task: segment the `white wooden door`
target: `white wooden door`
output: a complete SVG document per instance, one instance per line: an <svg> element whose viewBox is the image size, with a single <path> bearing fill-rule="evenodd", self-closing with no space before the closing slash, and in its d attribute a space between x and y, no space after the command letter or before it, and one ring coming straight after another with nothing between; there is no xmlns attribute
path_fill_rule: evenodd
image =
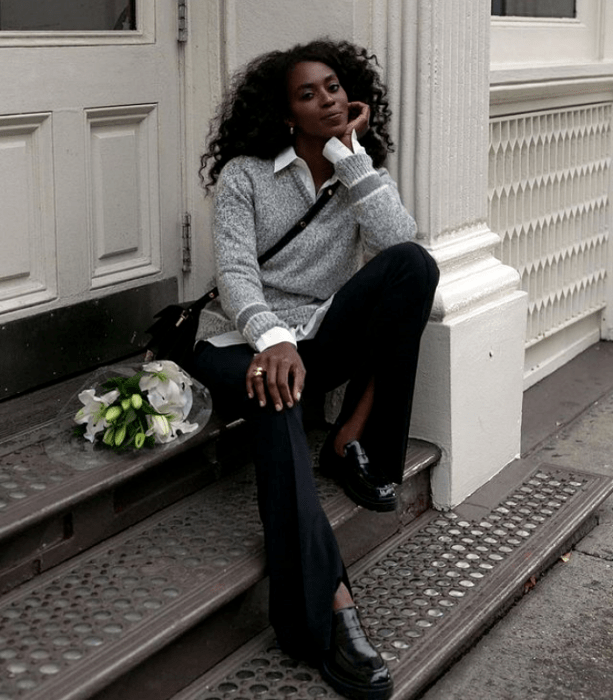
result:
<svg viewBox="0 0 613 700"><path fill-rule="evenodd" d="M2 323L130 289L181 274L180 224L182 208L179 44L177 40L177 0L1 0L0 11L0 317Z"/></svg>

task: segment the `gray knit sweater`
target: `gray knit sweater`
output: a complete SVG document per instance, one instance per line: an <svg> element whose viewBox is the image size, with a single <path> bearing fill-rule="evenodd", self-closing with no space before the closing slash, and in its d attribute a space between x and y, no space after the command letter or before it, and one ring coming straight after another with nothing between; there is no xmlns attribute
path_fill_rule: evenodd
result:
<svg viewBox="0 0 613 700"><path fill-rule="evenodd" d="M402 204L395 184L385 169L375 170L368 154L352 154L336 163L335 172L342 185L303 232L260 268L256 260L289 230L312 205L312 197L296 171L295 163L274 174L274 161L244 156L233 159L223 169L216 187L214 231L214 248L220 300L209 304L201 314L197 339L202 340L237 328L252 348L262 334L274 327L293 327L306 323L317 308L355 274L362 262L364 253L372 255L390 246L413 238L416 230L415 223Z"/></svg>

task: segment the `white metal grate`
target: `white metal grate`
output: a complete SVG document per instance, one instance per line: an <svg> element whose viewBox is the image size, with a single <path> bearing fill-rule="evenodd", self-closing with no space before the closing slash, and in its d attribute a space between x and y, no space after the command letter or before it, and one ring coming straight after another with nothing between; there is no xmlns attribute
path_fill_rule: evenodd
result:
<svg viewBox="0 0 613 700"><path fill-rule="evenodd" d="M529 348L599 310L605 305L605 284L607 256L612 103L599 103L584 106L492 118L490 122L489 180L489 227L501 236L501 244L497 254L501 261L520 271L523 290L528 293L528 312L526 344Z"/></svg>

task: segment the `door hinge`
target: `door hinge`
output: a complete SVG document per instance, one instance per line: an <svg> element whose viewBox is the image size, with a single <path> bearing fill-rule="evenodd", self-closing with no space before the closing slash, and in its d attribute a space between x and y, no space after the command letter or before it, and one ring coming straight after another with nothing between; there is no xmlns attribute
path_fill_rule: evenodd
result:
<svg viewBox="0 0 613 700"><path fill-rule="evenodd" d="M177 37L178 41L182 43L186 42L188 38L187 9L187 0L178 0L178 33Z"/></svg>
<svg viewBox="0 0 613 700"><path fill-rule="evenodd" d="M182 220L182 271L185 273L190 272L192 268L191 234L191 216L189 213L185 213Z"/></svg>

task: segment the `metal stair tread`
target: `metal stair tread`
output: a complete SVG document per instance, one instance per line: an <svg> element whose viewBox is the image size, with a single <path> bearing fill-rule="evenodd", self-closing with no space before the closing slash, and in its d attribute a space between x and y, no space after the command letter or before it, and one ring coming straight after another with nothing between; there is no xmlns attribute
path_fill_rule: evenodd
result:
<svg viewBox="0 0 613 700"><path fill-rule="evenodd" d="M111 489L160 464L217 438L221 432L235 424L225 424L215 412L204 428L195 434L183 436L172 442L149 450L133 451L120 455L101 449L98 453L98 464L88 468L75 463L66 463L50 446L62 445L70 440L73 427L72 415L61 413L48 420L42 420L44 414L37 408L34 394L31 405L20 398L15 423L27 428L0 438L0 541L16 534L97 494ZM439 458L438 448L428 443L414 439L407 456L406 477L423 470ZM66 399L63 394L75 393L74 379L56 388L56 394ZM0 416L10 416L10 402L5 402L0 408ZM48 389L40 392L43 397L49 393Z"/></svg>
<svg viewBox="0 0 613 700"><path fill-rule="evenodd" d="M73 700L88 697L196 624L264 575L263 544L257 510L253 470L247 467L170 507L12 591L0 600L0 615L3 621L0 631L0 699L54 697ZM318 476L318 486L324 506L334 527L360 510L330 480ZM416 441L407 464L407 473L413 473L419 464L423 468L439 458L435 447Z"/></svg>
<svg viewBox="0 0 613 700"><path fill-rule="evenodd" d="M200 431L193 435L182 436L173 442L150 449L118 455L108 450L108 458L93 468L81 469L54 459L49 453L49 445L69 436L73 425L71 419L57 418L0 444L0 538L12 535L99 492L113 487L153 467L215 438L224 425L214 413L208 424Z"/></svg>
<svg viewBox="0 0 613 700"><path fill-rule="evenodd" d="M263 572L259 526L247 471L242 475L227 479L174 505L7 594L0 602L0 615L3 620L1 638L3 668L0 690L10 697L18 697L19 683L32 693L27 697L42 697L51 692L54 697L88 697L92 690L102 685L101 678L112 678L126 662L133 663L159 648L165 640L175 638L195 617L202 617ZM232 501L234 522L231 533L224 533L222 511ZM39 664L22 651L30 646L42 651ZM87 678L87 692L81 685L80 678Z"/></svg>
<svg viewBox="0 0 613 700"><path fill-rule="evenodd" d="M541 464L484 516L469 522L453 512L443 513L429 511L368 556L349 569L355 596L365 627L387 661L395 680L394 699L407 700L422 691L522 593L524 583L551 565L579 536L579 530L613 490L613 478ZM222 700L239 697L243 699L270 697L339 697L321 679L317 671L284 655L275 645L273 632L269 628L178 694L172 700Z"/></svg>

